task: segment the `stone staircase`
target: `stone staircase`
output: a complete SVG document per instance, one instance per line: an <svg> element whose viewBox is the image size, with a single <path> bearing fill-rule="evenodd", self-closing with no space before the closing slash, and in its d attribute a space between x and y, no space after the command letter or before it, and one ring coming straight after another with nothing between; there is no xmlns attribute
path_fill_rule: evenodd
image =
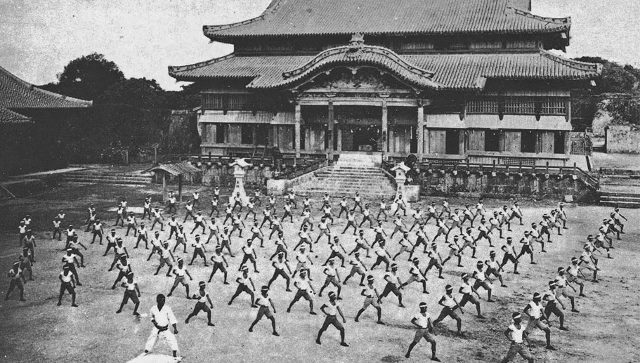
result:
<svg viewBox="0 0 640 363"><path fill-rule="evenodd" d="M609 170L601 169L599 197L600 204L603 205L625 208L640 208L640 171L634 170Z"/></svg>
<svg viewBox="0 0 640 363"><path fill-rule="evenodd" d="M91 184L106 184L117 185L140 186L147 185L152 182L152 174L148 173L143 173L139 171L125 172L103 168L94 169L90 168L90 169L79 170L65 173L61 176L61 181L70 183Z"/></svg>
<svg viewBox="0 0 640 363"><path fill-rule="evenodd" d="M335 165L322 168L314 172L314 177L307 181L292 188L295 193L301 195L308 195L318 197L328 193L333 197L340 197L344 196L353 197L357 191L361 196L371 198L378 198L383 197L390 198L395 195L395 186L387 174L377 165L381 165L381 155L353 154L342 154Z"/></svg>

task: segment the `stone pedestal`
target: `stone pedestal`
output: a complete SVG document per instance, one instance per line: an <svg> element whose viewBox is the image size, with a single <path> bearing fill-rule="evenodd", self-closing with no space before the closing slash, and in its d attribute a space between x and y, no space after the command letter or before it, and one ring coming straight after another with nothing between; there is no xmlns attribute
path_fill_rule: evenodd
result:
<svg viewBox="0 0 640 363"><path fill-rule="evenodd" d="M407 178L406 173L411 169L405 165L402 161L390 170L395 171L395 181L397 186L396 195L397 198L402 193L402 199L406 202L416 202L419 198L419 186L409 186L405 185Z"/></svg>
<svg viewBox="0 0 640 363"><path fill-rule="evenodd" d="M249 202L249 198L246 194L244 187L244 178L246 174L246 168L252 165L248 163L243 159L237 159L234 163L230 164L234 169L233 174L235 178L235 184L234 189L230 197L229 202L233 205L238 198L244 206Z"/></svg>

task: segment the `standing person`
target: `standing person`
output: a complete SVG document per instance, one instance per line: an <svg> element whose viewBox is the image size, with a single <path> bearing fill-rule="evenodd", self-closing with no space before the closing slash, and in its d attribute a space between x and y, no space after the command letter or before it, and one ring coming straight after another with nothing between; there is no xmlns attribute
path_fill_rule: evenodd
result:
<svg viewBox="0 0 640 363"><path fill-rule="evenodd" d="M431 268L435 267L438 271L438 278L443 279L445 278L442 275L443 269L442 264L443 266L443 260L441 255L437 249L437 244L432 242L431 249L426 253L430 259L426 269L424 273L425 275L429 272Z"/></svg>
<svg viewBox="0 0 640 363"><path fill-rule="evenodd" d="M151 240L151 243L152 247L151 252L148 257L147 260L148 261L150 260L154 253L158 253L158 255L161 255L162 251L162 242L160 239L160 233L159 231L155 231L153 236Z"/></svg>
<svg viewBox="0 0 640 363"><path fill-rule="evenodd" d="M82 253L80 251L80 247L84 248L84 250L87 250L86 246L79 242L78 241L77 234L72 241L68 244L68 248L72 250L72 254L76 256L76 257L80 259L80 267L86 267L84 264L84 257ZM29 247L25 247L30 252L32 251L27 248ZM33 258L32 254L30 257Z"/></svg>
<svg viewBox="0 0 640 363"><path fill-rule="evenodd" d="M571 257L571 265L566 269L567 275L567 281L569 284L574 283L579 286L579 296L583 297L587 296L583 293L584 287L584 283L579 280L579 273L584 279L584 276L580 270L579 260L575 257Z"/></svg>
<svg viewBox="0 0 640 363"><path fill-rule="evenodd" d="M443 307L439 315L433 322L434 326L440 323L444 319L448 316L455 320L457 327L457 331L456 335L463 336L461 328L461 318L455 313L458 308L463 315L464 312L455 298L452 294L453 292L453 287L450 285L446 285L445 290L445 295L442 296L438 303Z"/></svg>
<svg viewBox="0 0 640 363"><path fill-rule="evenodd" d="M482 287L487 291L488 297L487 302L495 302L491 299L492 293L492 286L487 280L486 273L483 269L485 264L481 261L478 261L476 265L476 270L472 272L472 276L475 280L473 287L477 290L478 288Z"/></svg>
<svg viewBox="0 0 640 363"><path fill-rule="evenodd" d="M331 284L337 288L337 299L342 300L340 296L341 288L342 288L340 283L341 279L337 270L334 266L334 260L329 258L328 263L329 265L324 268L323 272L326 276L325 281L320 290L318 296L321 297L323 290Z"/></svg>
<svg viewBox="0 0 640 363"><path fill-rule="evenodd" d="M407 216L407 206L403 196L402 193L398 193L396 197L393 202L396 206L395 210L393 211L393 215L397 215L395 214L400 210L404 211L403 212L403 216Z"/></svg>
<svg viewBox="0 0 640 363"><path fill-rule="evenodd" d="M290 222L293 223L292 207L291 206L287 200L284 205L284 211L282 219L281 219L284 224L286 218L288 217L290 218Z"/></svg>
<svg viewBox="0 0 640 363"><path fill-rule="evenodd" d="M481 313L481 307L479 301L480 297L478 293L475 289L469 282L469 276L467 273L463 273L462 276L463 283L459 290L462 295L459 305L461 309L465 306L467 302L470 302L476 306L476 309L478 318L484 319L485 318ZM478 299L475 298L473 294L475 294Z"/></svg>
<svg viewBox="0 0 640 363"><path fill-rule="evenodd" d="M182 360L177 356L178 350L178 345L174 334L178 334L177 325L177 321L171 308L165 304L165 296L159 293L156 298L157 305L153 306L150 311L151 321L154 326L145 345L145 347L143 355L147 355L154 347L159 337L164 339L172 351L174 357L178 361ZM170 324L173 328L173 333L169 329Z"/></svg>
<svg viewBox="0 0 640 363"><path fill-rule="evenodd" d="M435 241L439 236L443 236L444 237L446 243L446 238L449 233L449 229L446 224L445 221L437 217L436 216L435 224L438 229L436 234L431 241L435 242Z"/></svg>
<svg viewBox="0 0 640 363"><path fill-rule="evenodd" d="M382 294L379 295L378 299L378 303L381 303L383 298L392 292L398 299L399 306L403 308L405 307L402 302L402 294L399 289L403 285L397 273L397 266L394 262L391 266L391 272L385 273L384 280L387 282Z"/></svg>
<svg viewBox="0 0 640 363"><path fill-rule="evenodd" d="M58 237L58 241L61 241L61 225L62 221L56 216L53 221L53 225L52 240L56 238L56 234Z"/></svg>
<svg viewBox="0 0 640 363"><path fill-rule="evenodd" d="M263 211L263 219L261 224L260 224L259 228L262 228L264 224L268 221L269 223L269 228L271 228L273 224L272 216L272 212L270 208L265 208ZM225 221L226 223L226 218Z"/></svg>
<svg viewBox="0 0 640 363"><path fill-rule="evenodd" d="M124 223L126 216L125 218L124 213L125 209L121 206L123 205L118 205L118 206L116 210L116 217L115 224L112 226L118 226L119 221L120 222L122 227L124 227Z"/></svg>
<svg viewBox="0 0 640 363"><path fill-rule="evenodd" d="M213 214L216 213L216 218L219 217L219 210L218 206L219 204L219 200L218 198L214 196L211 200L211 211L209 217L213 217Z"/></svg>
<svg viewBox="0 0 640 363"><path fill-rule="evenodd" d="M137 236L136 245L133 247L137 249L139 244L142 240L145 244L145 249L148 249L148 240L149 240L148 236L148 232L146 228L144 223L141 223L137 230Z"/></svg>
<svg viewBox="0 0 640 363"><path fill-rule="evenodd" d="M80 265L76 255L72 253L74 251L70 248L67 248L66 253L62 258L63 266L67 268L74 276L78 286L82 286L82 284L80 283L76 267L80 267Z"/></svg>
<svg viewBox="0 0 640 363"><path fill-rule="evenodd" d="M269 239L271 239L274 233L280 234L278 233L283 232L280 220L278 218L275 214L273 217L271 228L271 231L269 237Z"/></svg>
<svg viewBox="0 0 640 363"><path fill-rule="evenodd" d="M76 282L75 274L71 270L69 265L65 264L63 267L63 271L60 273L58 277L61 282L58 302L57 305L60 306L64 292L67 291L71 295L72 299L72 307L79 307L76 303L76 297L75 286L77 285L81 286L79 282Z"/></svg>
<svg viewBox="0 0 640 363"><path fill-rule="evenodd" d="M191 232L192 235L196 230L199 226L202 230L203 235L206 231L205 225L204 222L204 218L201 211L198 211L195 218L194 219L194 226Z"/></svg>
<svg viewBox="0 0 640 363"><path fill-rule="evenodd" d="M227 223L227 220L229 220L233 221L233 209L231 205L231 203L227 203L226 207L225 208L225 218L222 224L224 224L223 225Z"/></svg>
<svg viewBox="0 0 640 363"><path fill-rule="evenodd" d="M290 303L287 309L287 313L290 313L291 309L296 302L301 298L303 298L309 302L310 312L311 315L316 315L313 309L313 295L315 295L315 291L310 283L310 281L307 277L307 269L302 269L300 272L299 278L294 281L294 286L298 289L294 297Z"/></svg>
<svg viewBox="0 0 640 363"><path fill-rule="evenodd" d="M406 358L410 358L411 351L423 338L430 343L432 355L431 356L431 360L439 362L439 360L436 355L436 342L433 336L433 326L430 315L427 312L427 303L422 301L419 305L420 313L415 316L411 319L411 323L417 328L413 341L411 342L405 355Z"/></svg>
<svg viewBox="0 0 640 363"><path fill-rule="evenodd" d="M198 191L194 191L192 194L192 203L194 207L194 208L199 207L200 204L199 199L200 196Z"/></svg>
<svg viewBox="0 0 640 363"><path fill-rule="evenodd" d="M141 295L138 284L135 282L133 273L129 273L127 276L127 280L124 284L125 289L124 292L123 299L118 310L117 309L116 313L121 313L124 306L128 302L129 298L134 303L134 307L133 316L141 316L137 311L140 303L139 298Z"/></svg>
<svg viewBox="0 0 640 363"><path fill-rule="evenodd" d="M247 212L245 215L245 220L249 218L249 215L252 215L252 217L254 220L255 221L257 217L255 210L254 198L249 198L246 207L247 205Z"/></svg>
<svg viewBox="0 0 640 363"><path fill-rule="evenodd" d="M323 214L323 215L322 219L332 221L329 223L334 224L334 219L332 215L331 206L330 204L324 204L322 208Z"/></svg>
<svg viewBox="0 0 640 363"><path fill-rule="evenodd" d="M511 361L518 354L530 363L534 363L534 359L530 351L530 342L528 338L528 334L526 328L522 323L522 317L520 313L514 312L512 315L512 324L504 331L504 335L510 340L510 346L506 356L501 362L506 363ZM527 346L523 345L526 341Z"/></svg>
<svg viewBox="0 0 640 363"><path fill-rule="evenodd" d="M215 217L212 217L207 223L207 227L209 230L209 236L205 244L209 243L214 236L216 244L219 244L220 242L219 236L220 232L219 226L216 221Z"/></svg>
<svg viewBox="0 0 640 363"><path fill-rule="evenodd" d="M210 258L213 263L212 271L208 280L209 284L210 283L215 273L219 270L223 273L224 281L223 283L226 285L230 283L227 282L227 269L229 266L228 262L222 254L222 248L216 246L215 252Z"/></svg>
<svg viewBox="0 0 640 363"><path fill-rule="evenodd" d="M251 307L258 307L254 303L254 296L255 286L253 280L249 274L247 265L243 265L241 269L241 274L235 279L238 284L237 288L235 292L228 303L228 305L232 305L233 301L237 297L243 292L249 295L251 300Z"/></svg>
<svg viewBox="0 0 640 363"><path fill-rule="evenodd" d="M401 255L403 253L409 253L409 254L411 258L411 252L413 251L414 245L409 241L408 236L408 232L403 232L403 235L401 239L398 243L400 246L400 250L393 256L392 260L395 261L397 257Z"/></svg>
<svg viewBox="0 0 640 363"><path fill-rule="evenodd" d="M169 192L168 199L168 205L167 212L168 214L173 213L177 213L177 199L174 194L173 192Z"/></svg>
<svg viewBox="0 0 640 363"><path fill-rule="evenodd" d="M185 324L188 324L191 318L197 316L200 311L205 311L206 315L207 313L208 326L215 326L211 320L211 310L213 307L209 294L205 291L206 285L204 281L199 281L199 289L198 293L194 294L191 298L198 300L193 310L187 317L185 320ZM206 305L208 301L209 306Z"/></svg>
<svg viewBox="0 0 640 363"><path fill-rule="evenodd" d="M282 276L286 282L286 291L290 293L290 279L289 275L293 273L288 262L285 258L284 252L278 253L276 261L272 261L272 265L274 268L274 272L272 276L267 285L268 289L272 284L276 280L278 276ZM289 274L288 275L286 271L288 270Z"/></svg>
<svg viewBox="0 0 640 363"><path fill-rule="evenodd" d="M359 212L361 213L363 212L363 208L361 202L361 198L359 194L360 193L356 191L354 198L354 205L352 209L350 210L353 212L355 212L356 208L359 208Z"/></svg>
<svg viewBox="0 0 640 363"><path fill-rule="evenodd" d="M173 252L176 252L177 248L181 245L183 246L183 253L186 253L187 243L186 236L184 232L183 225L178 225L176 237L176 244L174 245Z"/></svg>
<svg viewBox="0 0 640 363"><path fill-rule="evenodd" d="M257 257L254 247L252 247L252 241L253 240L249 239L246 241L246 245L242 247L242 250L244 255L242 260L239 266L238 270L239 272L243 265L244 266L247 261L251 262L253 266L254 270L254 273L260 273L257 269L256 261Z"/></svg>
<svg viewBox="0 0 640 363"><path fill-rule="evenodd" d="M310 209L307 208L303 210L302 215L302 219L300 227L300 230L302 230L306 227L310 227L310 231L313 231L313 222Z"/></svg>
<svg viewBox="0 0 640 363"><path fill-rule="evenodd" d="M435 202L431 202L427 209L427 217L425 221L424 220L424 224L427 224L432 217L436 222L439 218L440 219L436 209Z"/></svg>
<svg viewBox="0 0 640 363"><path fill-rule="evenodd" d="M343 282L343 285L346 285L349 279L356 274L360 274L360 281L359 286L365 286L364 281L365 273L367 270L362 262L359 257L360 253L359 252L355 252L353 257L350 258L349 263L352 267L350 272L348 276L346 276Z"/></svg>
<svg viewBox="0 0 640 363"><path fill-rule="evenodd" d="M554 281L556 282L557 289L556 290L556 297L560 302L560 297L565 297L569 299L571 304L571 312L580 313L575 307L575 293L576 291L574 287L570 284L565 276L565 270L562 266L558 268L558 273ZM566 289L569 287L573 290L573 293Z"/></svg>
<svg viewBox="0 0 640 363"><path fill-rule="evenodd" d="M147 195L144 200L143 205L143 214L141 218L142 221L146 216L149 219L147 220L151 220L152 215L151 200L151 196L149 195Z"/></svg>
<svg viewBox="0 0 640 363"><path fill-rule="evenodd" d="M384 324L381 320L381 308L378 302L379 295L378 292L374 286L374 277L370 275L367 278L367 286L361 291L361 295L365 297L364 303L362 308L358 311L354 320L358 322L361 315L371 304L377 310L377 324L384 325Z"/></svg>
<svg viewBox="0 0 640 363"><path fill-rule="evenodd" d="M508 287L504 284L502 275L500 271L500 264L496 260L496 253L492 250L490 253L490 259L485 261L484 263L486 267L485 277L490 278L493 274L493 276L497 277L502 287Z"/></svg>
<svg viewBox="0 0 640 363"><path fill-rule="evenodd" d="M514 219L518 219L521 226L522 224L523 226L523 214L518 203L519 202L514 202L511 208L511 215L509 219L509 222Z"/></svg>
<svg viewBox="0 0 640 363"><path fill-rule="evenodd" d="M389 238L392 239L395 234L395 233L400 232L403 234L406 232L406 228L403 221L402 222L401 216L397 216L394 220L394 230L390 236Z"/></svg>
<svg viewBox="0 0 640 363"><path fill-rule="evenodd" d="M537 292L533 294L533 298L524 309L524 313L529 317L529 321L526 328L528 334L535 326L541 330L545 333L546 343L546 350L555 350L555 348L551 345L550 340L550 330L547 324L544 323L543 320L549 321L548 320L544 313L544 308L541 303L541 295Z"/></svg>
<svg viewBox="0 0 640 363"><path fill-rule="evenodd" d="M230 248L231 238L228 226L224 226L220 237L221 239L220 245L221 249L225 249L226 248L229 254L232 258L235 257Z"/></svg>
<svg viewBox="0 0 640 363"><path fill-rule="evenodd" d="M182 259L178 257L177 262L177 267L173 268L172 272L175 276L174 282L167 296L170 297L175 289L180 284L184 286L186 291L186 298L190 300L189 288L189 284L185 281L187 275L192 282L193 278L189 272L186 268Z"/></svg>
<svg viewBox="0 0 640 363"><path fill-rule="evenodd" d="M319 233L314 243L318 243L322 236L326 236L327 238L327 242L331 242L331 233L327 223L326 217L322 217L318 225Z"/></svg>
<svg viewBox="0 0 640 363"><path fill-rule="evenodd" d="M191 246L195 248L194 249L191 261L190 261L189 265L192 265L196 257L201 256L204 261L204 266L208 268L207 259L205 253L205 248L203 244L200 239L200 235L196 235L195 238L195 242Z"/></svg>
<svg viewBox="0 0 640 363"><path fill-rule="evenodd" d="M347 215L347 223L342 233L343 234L345 234L349 227L353 227L353 234L355 237L358 228L356 224L355 217L355 213L352 209Z"/></svg>
<svg viewBox="0 0 640 363"><path fill-rule="evenodd" d="M23 246L21 247L28 249L30 253L31 262L35 264L35 255L36 239L31 229L28 229L27 232L26 236L23 238L22 243L23 241Z"/></svg>
<svg viewBox="0 0 640 363"><path fill-rule="evenodd" d="M161 248L160 257L160 263L154 275L157 275L161 269L165 264L168 266L168 270L165 277L170 277L170 274L173 269L173 264L175 260L173 254L169 248L169 245L166 241Z"/></svg>
<svg viewBox="0 0 640 363"><path fill-rule="evenodd" d="M116 229L112 228L109 235L106 236L107 242L106 250L105 251L103 255L103 257L107 255L110 249L113 247L114 251L117 244Z"/></svg>
<svg viewBox="0 0 640 363"><path fill-rule="evenodd" d="M382 227L381 223L378 219L376 225L373 229L375 236L373 243L371 245L372 249L376 244L377 242L384 241L384 237L388 237L386 233Z"/></svg>
<svg viewBox="0 0 640 363"><path fill-rule="evenodd" d="M341 341L340 345L346 347L350 346L345 342L345 329L342 324L346 324L346 320L340 307L337 302L337 295L333 292L329 292L329 302L322 305L320 309L325 315L325 320L322 326L319 331L316 339L316 343L320 345L321 343L321 336L331 324L340 332ZM338 313L342 319L342 323L337 319Z"/></svg>
<svg viewBox="0 0 640 363"><path fill-rule="evenodd" d="M363 213L363 218L359 225L359 228L361 228L364 223L368 221L369 223L369 227L370 229L373 225L369 204L365 204L364 211L363 209L362 215Z"/></svg>
<svg viewBox="0 0 640 363"><path fill-rule="evenodd" d="M121 256L119 261L116 264L116 268L119 272L117 277L112 285L111 289L115 289L117 284L124 278L133 273L132 272L131 266L128 261L126 256Z"/></svg>
<svg viewBox="0 0 640 363"><path fill-rule="evenodd" d="M557 286L556 281L548 281L549 290L543 293L543 300L546 303L544 311L544 315L548 318L553 314L557 316L560 324L559 329L565 331L569 330L564 325L564 321L565 317L563 312L557 305L559 303L563 310L565 308L561 301L556 297L557 293Z"/></svg>
<svg viewBox="0 0 640 363"><path fill-rule="evenodd" d="M427 290L426 285L427 280L424 273L420 269L419 260L416 256L412 261L412 265L410 268L410 277L403 283L400 286L401 289L405 287L414 282L418 282L421 283L423 290L423 294L428 294Z"/></svg>
<svg viewBox="0 0 640 363"><path fill-rule="evenodd" d="M376 220L378 220L378 225L380 225L380 215L384 215L385 217L385 221L389 220L388 219L388 215L386 211L387 208L386 203L384 198L381 198L379 206L379 210L377 216L376 215Z"/></svg>
<svg viewBox="0 0 640 363"><path fill-rule="evenodd" d="M385 272L388 272L390 263L391 256L385 248L385 241L383 240L382 239L374 249L374 253L376 254L376 260L372 266L371 265L371 270L372 270L378 265L382 263L386 264L385 265Z"/></svg>
<svg viewBox="0 0 640 363"><path fill-rule="evenodd" d="M293 249L295 250L300 246L304 245L308 245L310 249L310 252L313 252L313 248L310 235L307 231L308 227L304 226L303 229L298 232L299 240L299 242L295 245Z"/></svg>
<svg viewBox="0 0 640 363"><path fill-rule="evenodd" d="M116 242L116 246L114 249L114 259L108 271L114 270L113 269L115 265L118 262L122 256L127 256L125 257L130 258L130 256L127 249L122 244L123 242L121 238L117 238Z"/></svg>
<svg viewBox="0 0 640 363"><path fill-rule="evenodd" d="M313 262L310 257L305 251L305 247L301 246L298 254L296 257L297 263L295 271L294 270L293 275L294 279L296 275L300 271L305 270L309 271L309 269L307 263L308 263L313 266ZM307 272L307 276L309 276L309 280L311 280L310 274L308 273Z"/></svg>
<svg viewBox="0 0 640 363"><path fill-rule="evenodd" d="M183 223L186 223L188 218L190 218L195 221L195 216L193 212L193 209L194 207L192 203L194 202L188 200L185 206L185 217L183 221Z"/></svg>
<svg viewBox="0 0 640 363"><path fill-rule="evenodd" d="M330 261L328 260L333 260L338 257L341 261L341 267L344 268L345 257L347 254L346 250L345 250L337 236L334 236L334 240L330 244L331 253L323 265L324 266Z"/></svg>
<svg viewBox="0 0 640 363"><path fill-rule="evenodd" d="M153 230L157 222L159 224L162 232L163 230L164 232L164 225L163 223L164 219L161 212L159 208L155 208L153 211L153 222L151 226L151 230Z"/></svg>
<svg viewBox="0 0 640 363"><path fill-rule="evenodd" d="M169 235L167 239L171 239L171 238L174 234L175 233L177 239L178 231L179 222L176 220L176 216L172 214L171 218L168 223L167 223L170 229L170 231Z"/></svg>
<svg viewBox="0 0 640 363"><path fill-rule="evenodd" d="M275 306L272 301L268 296L269 290L269 286L261 286L261 296L257 297L256 303L259 308L256 318L252 323L249 329L249 332L253 332L254 326L265 316L271 321L272 327L272 335L279 336L278 332L276 330L276 324L274 316L272 315L276 313ZM269 308L269 307L273 308L273 314Z"/></svg>
<svg viewBox="0 0 640 363"><path fill-rule="evenodd" d="M507 243L500 248L504 252L502 261L498 270L500 272L509 261L513 262L514 268L513 274L520 274L517 270L518 264L517 254L515 248L512 244L512 237L507 237Z"/></svg>
<svg viewBox="0 0 640 363"><path fill-rule="evenodd" d="M524 231L524 237L519 241L522 245L522 247L520 252L516 258L516 261L525 254L529 254L530 258L530 264L536 264L536 262L534 262L533 247L531 243L530 235L529 231Z"/></svg>
<svg viewBox="0 0 640 363"><path fill-rule="evenodd" d="M133 229L133 236L136 237L137 235L137 230L136 232L137 226L137 222L133 213L132 211L126 218L127 225L127 229L125 235L126 236L128 236L129 231Z"/></svg>
<svg viewBox="0 0 640 363"><path fill-rule="evenodd" d="M356 245L352 251L348 253L349 256L361 250L365 250L366 252L366 257L369 258L371 247L367 241L364 236L364 230L360 229L358 233L358 235L354 241Z"/></svg>
<svg viewBox="0 0 640 363"><path fill-rule="evenodd" d="M444 268L444 266L451 258L456 257L458 262L457 263L457 267L463 267L461 264L462 254L460 250L460 248L457 242L458 242L458 237L456 234L453 241L448 243L449 253L447 257L442 261L442 265Z"/></svg>
<svg viewBox="0 0 640 363"><path fill-rule="evenodd" d="M19 298L22 302L26 301L24 297L24 280L23 271L21 268L21 262L17 260L12 266L8 273L8 277L10 278L9 288L8 289L5 297L5 301L8 300L10 295L17 286L20 294L20 298Z"/></svg>

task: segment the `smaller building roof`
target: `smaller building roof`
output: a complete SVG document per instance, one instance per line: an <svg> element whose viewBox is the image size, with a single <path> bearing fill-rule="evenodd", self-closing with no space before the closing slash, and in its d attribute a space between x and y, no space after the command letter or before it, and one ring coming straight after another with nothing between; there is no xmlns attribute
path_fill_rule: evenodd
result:
<svg viewBox="0 0 640 363"><path fill-rule="evenodd" d="M69 97L41 89L17 77L5 69L0 66L0 107L16 110L27 109L44 109L67 108L85 108L92 106L92 101L88 101Z"/></svg>
<svg viewBox="0 0 640 363"><path fill-rule="evenodd" d="M223 41L243 37L311 35L340 35L356 33L373 34L484 34L488 33L507 34L568 32L571 25L570 18L551 18L534 15L527 11L516 8L510 0L308 0L274 0L259 17L232 24L204 26L204 34L211 39Z"/></svg>
<svg viewBox="0 0 640 363"><path fill-rule="evenodd" d="M157 172L159 171L168 173L175 176L187 174L191 174L200 172L201 170L191 164L187 160L179 163L163 164L158 165L148 169L144 172Z"/></svg>
<svg viewBox="0 0 640 363"><path fill-rule="evenodd" d="M0 124L7 124L24 123L28 123L33 122L31 118L12 111L2 107L0 107Z"/></svg>

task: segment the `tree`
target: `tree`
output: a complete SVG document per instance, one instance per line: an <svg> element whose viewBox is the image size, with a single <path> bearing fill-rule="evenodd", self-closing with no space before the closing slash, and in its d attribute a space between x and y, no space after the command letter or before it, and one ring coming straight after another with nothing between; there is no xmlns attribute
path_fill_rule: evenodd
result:
<svg viewBox="0 0 640 363"><path fill-rule="evenodd" d="M133 78L129 79L124 79L116 82L104 90L104 92L95 99L96 104L115 104L130 105L138 108L147 109L162 109L167 108L165 91L161 88L155 80L149 80L145 78Z"/></svg>
<svg viewBox="0 0 640 363"><path fill-rule="evenodd" d="M93 53L73 60L65 67L62 73L58 75L58 91L64 94L74 97L89 100L94 100L108 88L114 84L125 79L123 74L115 63L106 59L103 54Z"/></svg>
<svg viewBox="0 0 640 363"><path fill-rule="evenodd" d="M598 57L581 57L575 59L579 61L593 63L599 63L603 64L603 70L601 79L597 83L594 93L598 94L607 93L637 93L640 82L640 70L636 69L630 65L622 66L620 64Z"/></svg>

